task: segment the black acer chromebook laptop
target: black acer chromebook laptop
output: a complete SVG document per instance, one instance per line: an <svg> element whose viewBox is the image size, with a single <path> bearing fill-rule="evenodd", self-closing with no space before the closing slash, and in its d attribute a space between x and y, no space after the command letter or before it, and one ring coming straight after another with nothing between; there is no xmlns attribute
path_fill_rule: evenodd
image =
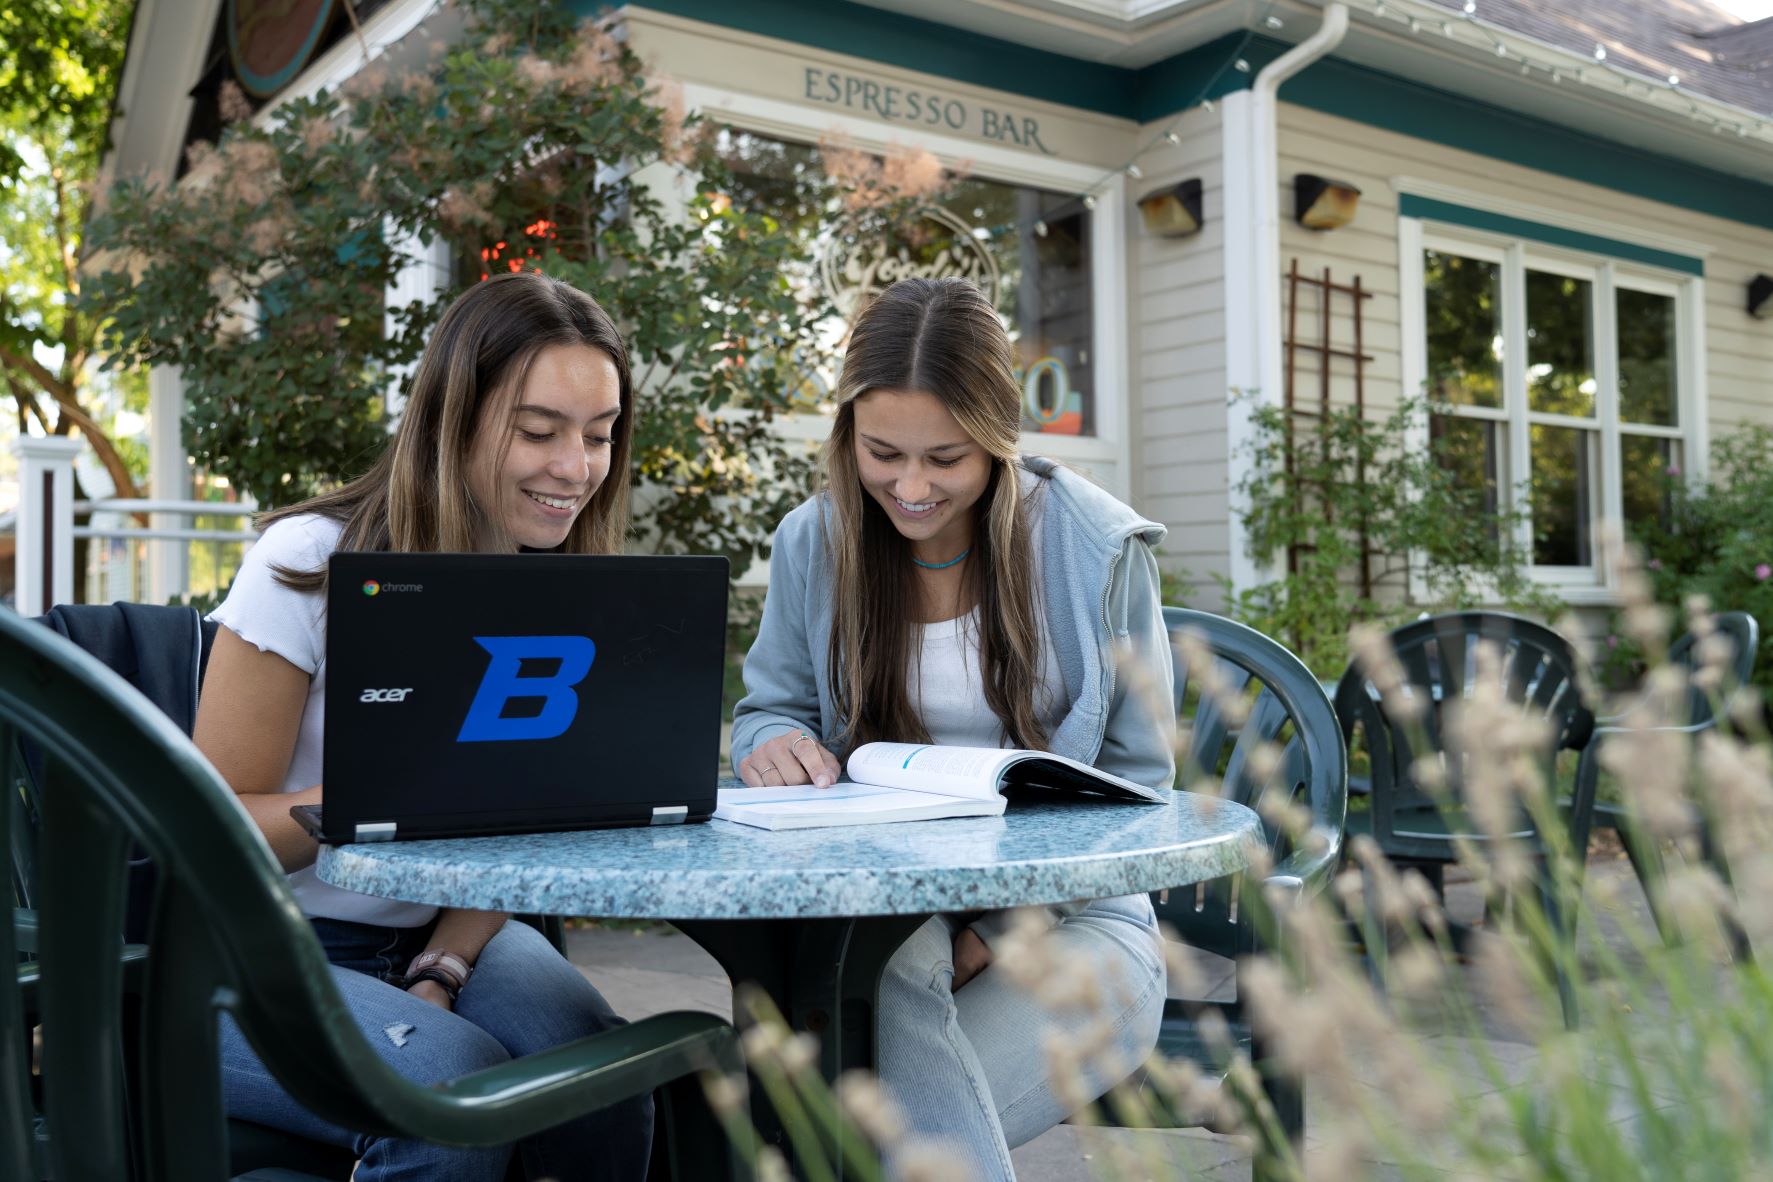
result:
<svg viewBox="0 0 1773 1182"><path fill-rule="evenodd" d="M324 809L301 805L290 810L313 835L330 844L701 821L715 809L728 580L724 557L422 554L351 552L330 558L323 770Z"/></svg>

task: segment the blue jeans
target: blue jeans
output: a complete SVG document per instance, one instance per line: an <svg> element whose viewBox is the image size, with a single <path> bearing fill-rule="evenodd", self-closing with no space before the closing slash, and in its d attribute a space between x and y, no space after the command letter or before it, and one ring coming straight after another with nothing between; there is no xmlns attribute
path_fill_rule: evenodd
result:
<svg viewBox="0 0 1773 1182"><path fill-rule="evenodd" d="M1054 958L1095 978L1102 1005L1095 1013L1048 1009L991 965L953 992L952 941L966 917L938 915L919 928L889 961L880 986L878 1027L879 1067L883 1085L904 1112L912 1135L943 1141L980 1182L1015 1182L1009 1149L1033 1139L1072 1114L1050 1084L1045 1046L1048 1034L1074 1035L1093 1022L1107 1022L1113 1057L1130 1068L1143 1062L1156 1046L1166 992L1166 975L1158 930L1148 895L1097 900L1050 930ZM1119 1081L1088 1067L1081 1085L1093 1097L1102 1095Z"/></svg>
<svg viewBox="0 0 1773 1182"><path fill-rule="evenodd" d="M327 952L338 988L369 1044L400 1074L423 1085L441 1082L624 1024L587 980L533 928L511 921L484 947L452 1013L421 1000L390 983L426 945L431 926L392 929L316 917L310 921ZM261 1064L229 1016L221 1023L221 1053L225 1101L229 1115L347 1148L359 1157L354 1182L503 1182L514 1148L466 1149L358 1133L321 1120L296 1103ZM651 1097L639 1097L532 1136L517 1144L529 1179L638 1181L646 1176L653 1117Z"/></svg>

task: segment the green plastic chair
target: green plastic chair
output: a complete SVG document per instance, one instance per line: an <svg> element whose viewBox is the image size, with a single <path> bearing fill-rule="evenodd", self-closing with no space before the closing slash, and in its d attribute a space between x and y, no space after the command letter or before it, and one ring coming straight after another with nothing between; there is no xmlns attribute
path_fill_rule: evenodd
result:
<svg viewBox="0 0 1773 1182"><path fill-rule="evenodd" d="M1593 827L1615 830L1643 889L1660 932L1667 941L1678 937L1660 904L1658 886L1664 874L1662 854L1656 843L1632 824L1622 803L1596 801L1593 811ZM1731 641L1733 652L1726 691L1750 684L1755 667L1759 642L1759 623L1746 611L1720 612L1714 619L1716 630ZM1633 732L1632 714L1644 706L1633 702L1618 714L1598 717L1593 739L1578 762L1578 796L1596 797L1600 754L1608 738ZM1719 725L1710 696L1689 684L1684 721L1647 728L1658 732L1683 734L1692 738ZM1696 636L1688 631L1669 648L1668 662L1690 675L1697 665ZM1721 851L1712 839L1709 825L1703 816L1697 821L1702 855L1727 883L1730 879L1729 870ZM1752 950L1743 931L1730 932L1734 953L1740 963L1752 959Z"/></svg>
<svg viewBox="0 0 1773 1182"><path fill-rule="evenodd" d="M1351 748L1358 732L1371 763L1369 810L1349 815L1349 830L1366 832L1393 863L1418 870L1440 891L1443 867L1458 862L1461 843L1483 846L1491 841L1463 809L1463 762L1446 751L1443 711L1447 705L1468 696L1476 679L1476 655L1480 643L1495 645L1501 658L1504 690L1509 701L1548 723L1546 745L1538 754L1546 792L1556 793L1556 760L1559 750L1584 751L1590 744L1596 719L1582 699L1577 674L1579 659L1569 642L1554 630L1522 617L1500 612L1468 611L1418 619L1392 632L1389 639L1403 671L1404 691L1427 704L1419 724L1429 749L1423 757L1437 755L1445 783L1444 802L1419 782L1411 730L1386 714L1378 691L1359 663L1351 664L1336 687L1335 706L1345 740ZM1523 808L1508 837L1523 842L1538 862L1538 897L1553 928L1572 941L1574 917L1566 912L1544 866L1546 843ZM1587 846L1594 805L1594 777L1578 776L1576 794L1568 801L1550 800L1561 809L1569 845L1581 857ZM1560 963L1556 972L1567 1025L1576 1025L1574 989ZM1376 966L1385 950L1368 947Z"/></svg>
<svg viewBox="0 0 1773 1182"><path fill-rule="evenodd" d="M627 1098L665 1088L669 1160L654 1171L685 1179L720 1178L739 1172L731 1149L702 1102L697 1072L736 1075L744 1069L730 1025L706 1013L667 1013L430 1088L400 1078L369 1046L345 1009L324 955L262 840L229 789L178 728L105 666L67 642L9 612L0 612L0 751L28 738L44 752L36 961L21 961L21 917L10 909L0 924L0 954L21 964L0 986L0 1176L79 1182L214 1180L230 1175L216 1032L219 1009L230 1012L271 1072L315 1115L353 1130L466 1146L502 1145ZM120 939L125 850L133 839L160 868L152 916L152 956L140 961L139 1081L126 1080L124 985L130 959ZM26 996L42 1016L41 1073L33 1073ZM0 825L13 826L10 808L0 811Z"/></svg>
<svg viewBox="0 0 1773 1182"><path fill-rule="evenodd" d="M199 689L216 626L189 607L122 603L110 605L60 605L34 622L50 626L104 663L189 734L197 702L179 677L188 661ZM40 763L15 744L0 754L0 762L8 761L6 782L17 790L12 794L11 866L22 959L35 962L36 911L40 895L37 849L41 816ZM336 1182L349 1182L356 1160L350 1150L231 1116L228 1122L230 1170L237 1175L260 1169L292 1170ZM151 897L154 870L151 861L132 857L129 866L125 940L146 940L145 922L139 914ZM125 951L125 1030L133 1033L148 948L136 942ZM516 919L537 929L564 955L564 926L559 916L517 915ZM26 1023L35 1028L39 1019L33 987L24 996ZM136 1039L126 1038L126 1067L133 1076ZM521 1162L513 1158L511 1182L522 1182ZM143 662L158 668L154 676L143 678ZM113 643L120 621L125 642ZM50 623L59 614L60 627Z"/></svg>
<svg viewBox="0 0 1773 1182"><path fill-rule="evenodd" d="M1320 893L1335 872L1342 854L1347 797L1347 758L1336 716L1320 683L1294 654L1261 633L1225 618L1196 610L1165 606L1163 619L1173 641L1175 706L1189 740L1180 782L1185 786L1205 774L1219 777L1224 797L1252 807L1273 787L1309 810L1311 837L1297 849L1277 828L1264 823L1273 869L1263 881L1261 896L1283 907L1286 897ZM1234 1045L1246 1051L1263 1076L1265 1092L1296 1155L1303 1140L1305 1117L1303 1082L1278 1072L1244 1010L1241 995L1232 1001L1166 1000L1158 1048L1169 1059L1191 1061L1209 1073L1223 1071L1222 1053L1203 1039L1201 1019L1213 1010L1228 1023ZM1191 947L1233 960L1240 974L1243 959L1264 945L1248 910L1252 895L1239 876L1153 895L1157 917ZM1218 676L1231 694L1250 703L1248 717L1234 726L1213 698L1189 694L1190 672L1174 639L1186 632L1204 641L1214 658ZM1251 1176L1257 1180L1282 1176L1282 1147L1258 1135ZM1267 779L1253 772L1250 753L1266 742L1281 748L1279 769ZM1175 1128L1199 1123L1194 1114L1167 1113Z"/></svg>

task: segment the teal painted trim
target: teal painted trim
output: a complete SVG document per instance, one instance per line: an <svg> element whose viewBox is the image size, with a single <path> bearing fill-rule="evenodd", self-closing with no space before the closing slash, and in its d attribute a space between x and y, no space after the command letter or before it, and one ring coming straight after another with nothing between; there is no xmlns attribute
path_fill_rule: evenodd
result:
<svg viewBox="0 0 1773 1182"><path fill-rule="evenodd" d="M1281 87L1283 100L1375 127L1570 179L1753 226L1773 229L1773 185L1707 168L1595 137L1554 123L1450 93L1331 57L1313 65Z"/></svg>
<svg viewBox="0 0 1773 1182"><path fill-rule="evenodd" d="M1182 111L1199 98L1217 98L1249 87L1256 73L1292 46L1262 34L1233 33L1138 71L1091 63L843 0L823 0L815 5L784 0L636 0L642 7L1027 97L1148 123ZM1282 85L1281 96L1287 101L1371 126L1574 180L1752 226L1773 229L1773 185L1648 152L1332 57L1319 61ZM569 0L577 10L588 14L601 7L601 0ZM1239 56L1251 67L1242 73L1230 65Z"/></svg>
<svg viewBox="0 0 1773 1182"><path fill-rule="evenodd" d="M1402 194L1399 203L1399 215L1428 219L1642 263L1701 277L1705 274L1703 259L1648 247L1638 244L1572 230L1411 194Z"/></svg>
<svg viewBox="0 0 1773 1182"><path fill-rule="evenodd" d="M1124 68L1087 62L933 22L841 0L636 0L641 7L1029 97L1130 119L1136 108L1136 72ZM607 6L607 0L569 0L576 11L589 15Z"/></svg>
<svg viewBox="0 0 1773 1182"><path fill-rule="evenodd" d="M1254 75L1289 48L1283 44L1248 33L1232 33L1136 71L1134 118L1144 123L1184 111L1203 99L1217 100L1227 94L1249 88ZM1241 58L1249 64L1248 71L1237 71L1234 63Z"/></svg>

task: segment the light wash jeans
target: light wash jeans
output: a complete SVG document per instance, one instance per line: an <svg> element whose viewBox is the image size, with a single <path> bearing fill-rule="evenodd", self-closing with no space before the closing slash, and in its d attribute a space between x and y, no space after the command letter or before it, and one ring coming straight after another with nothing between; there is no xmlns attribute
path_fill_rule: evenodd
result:
<svg viewBox="0 0 1773 1182"><path fill-rule="evenodd" d="M440 1082L624 1024L592 986L536 930L518 921L509 922L484 948L451 1013L388 984L424 948L431 926L397 929L315 918L313 925L327 951L340 992L370 1045L403 1076L424 1084ZM228 1114L352 1150L360 1159L353 1182L503 1182L514 1147L475 1150L442 1146L416 1140L365 1135L325 1122L296 1103L264 1068L231 1019L224 1015L220 1030L224 1093ZM646 1176L653 1116L651 1097L637 1098L540 1133L518 1143L529 1179L638 1181Z"/></svg>
<svg viewBox="0 0 1773 1182"><path fill-rule="evenodd" d="M1113 1048L1121 1062L1137 1066L1156 1047L1166 990L1166 977L1158 930L1148 895L1097 900L1051 929L1055 957L1095 973L1107 1012L1093 1016L1070 1010L1050 1011L993 966L985 969L956 992L952 990L952 939L967 917L937 915L916 931L889 961L879 996L879 1068L882 1082L904 1112L912 1134L945 1142L980 1182L1014 1182L1009 1149L1037 1137L1070 1115L1049 1084L1045 1045L1048 1032L1074 1033L1094 1018L1106 1018L1114 1033ZM1093 1097L1105 1094L1119 1079L1085 1073L1085 1087Z"/></svg>

